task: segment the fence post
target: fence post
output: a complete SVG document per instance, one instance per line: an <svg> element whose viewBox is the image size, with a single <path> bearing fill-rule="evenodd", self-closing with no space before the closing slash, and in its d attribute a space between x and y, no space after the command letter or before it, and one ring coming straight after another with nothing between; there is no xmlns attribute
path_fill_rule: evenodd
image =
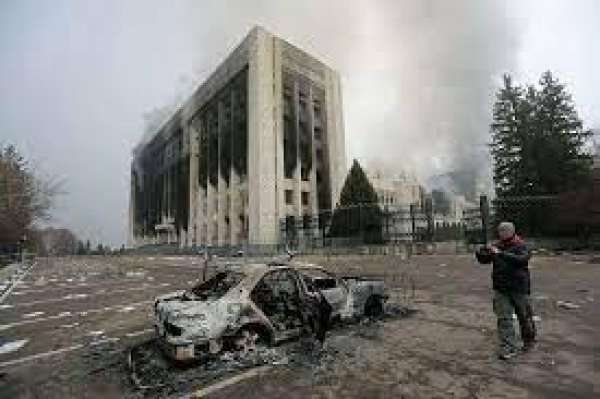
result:
<svg viewBox="0 0 600 399"><path fill-rule="evenodd" d="M209 258L209 246L205 246L204 261L204 265L202 273L202 281L204 282L206 281L207 273Z"/></svg>
<svg viewBox="0 0 600 399"><path fill-rule="evenodd" d="M488 199L486 195L480 195L480 209L482 229L481 238L484 245L488 243L488 239L489 217L489 204Z"/></svg>
<svg viewBox="0 0 600 399"><path fill-rule="evenodd" d="M415 204L410 204L409 213L410 211L411 227L411 241L414 242L415 242L415 232L416 228L415 213Z"/></svg>
<svg viewBox="0 0 600 399"><path fill-rule="evenodd" d="M361 244L365 245L365 238L364 225L363 220L361 202L360 204L359 202L358 207L359 228L361 239Z"/></svg>
<svg viewBox="0 0 600 399"><path fill-rule="evenodd" d="M384 242L388 243L390 241L389 224L390 213L388 205L385 205L385 211L386 235L384 241Z"/></svg>
<svg viewBox="0 0 600 399"><path fill-rule="evenodd" d="M325 249L326 242L325 237L325 228L326 228L325 224L325 220L322 215L324 214L324 212L320 212L319 215L319 224L321 232L322 248Z"/></svg>
<svg viewBox="0 0 600 399"><path fill-rule="evenodd" d="M279 219L280 235L279 246L280 244L280 251L285 251L285 249L287 241L287 221L285 216Z"/></svg>
<svg viewBox="0 0 600 399"><path fill-rule="evenodd" d="M426 212L427 228L427 240L431 242L433 241L434 232L433 213L433 203L432 198L433 197L429 196L426 199L426 204L425 208Z"/></svg>

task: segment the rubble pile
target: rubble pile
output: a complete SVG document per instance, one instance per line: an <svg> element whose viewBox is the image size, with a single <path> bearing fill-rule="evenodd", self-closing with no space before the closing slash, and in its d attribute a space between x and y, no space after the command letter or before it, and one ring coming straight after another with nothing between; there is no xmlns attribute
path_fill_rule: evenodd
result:
<svg viewBox="0 0 600 399"><path fill-rule="evenodd" d="M161 396L185 392L202 385L207 385L237 373L242 370L267 364L277 365L287 363L286 347L270 348L258 345L255 352L245 354L234 352L224 352L216 356L212 356L196 362L184 365L176 365L163 355L157 342L153 338L133 348L130 353L130 373L131 379L138 391L144 392L144 396L152 395Z"/></svg>

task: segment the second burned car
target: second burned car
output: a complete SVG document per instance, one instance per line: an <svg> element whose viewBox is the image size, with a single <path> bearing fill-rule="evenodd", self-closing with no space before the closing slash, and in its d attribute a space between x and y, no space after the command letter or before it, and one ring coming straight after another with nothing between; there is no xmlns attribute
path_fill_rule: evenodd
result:
<svg viewBox="0 0 600 399"><path fill-rule="evenodd" d="M273 344L300 336L303 326L302 308L324 297L331 307L331 319L346 319L365 315L375 316L383 312L383 306L386 299L383 280L356 278L340 278L317 266L297 263L275 265L264 263L230 267L217 273L213 277L189 290L176 292L158 297L155 301L155 327L158 338L169 357L179 361L196 359L228 349L247 352L253 350L258 343Z"/></svg>

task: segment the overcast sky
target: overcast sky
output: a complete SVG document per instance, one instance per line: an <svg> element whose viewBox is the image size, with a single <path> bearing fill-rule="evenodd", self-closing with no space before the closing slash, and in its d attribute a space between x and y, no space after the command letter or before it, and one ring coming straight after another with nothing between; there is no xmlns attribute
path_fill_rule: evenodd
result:
<svg viewBox="0 0 600 399"><path fill-rule="evenodd" d="M131 150L144 131L144 115L187 95L196 82L201 82L256 23L320 58L342 74L347 155L373 165L377 159L393 168L411 170L423 179L444 172L476 170L484 179L489 172L486 147L489 137L490 106L502 73L509 72L522 82L535 82L544 70L550 69L570 88L587 127L600 127L600 0L435 1L420 0L236 1L151 1L147 0L49 1L2 0L0 10L0 142L13 142L44 174L64 178L66 192L55 209L53 224L73 228L80 237L119 246L126 238Z"/></svg>

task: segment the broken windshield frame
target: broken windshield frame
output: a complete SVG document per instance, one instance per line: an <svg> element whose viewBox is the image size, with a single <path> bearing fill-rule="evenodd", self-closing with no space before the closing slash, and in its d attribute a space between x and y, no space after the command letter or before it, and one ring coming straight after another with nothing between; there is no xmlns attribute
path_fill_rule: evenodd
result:
<svg viewBox="0 0 600 399"><path fill-rule="evenodd" d="M347 290L346 282L336 276L328 271L316 268L297 268L298 271L307 287L308 291L313 292L324 290L333 289L337 287L340 287Z"/></svg>
<svg viewBox="0 0 600 399"><path fill-rule="evenodd" d="M210 300L218 300L228 292L232 288L238 285L245 276L242 272L225 271L223 272L218 272L217 274L206 281L192 288L186 292L186 296L193 296L203 301Z"/></svg>

